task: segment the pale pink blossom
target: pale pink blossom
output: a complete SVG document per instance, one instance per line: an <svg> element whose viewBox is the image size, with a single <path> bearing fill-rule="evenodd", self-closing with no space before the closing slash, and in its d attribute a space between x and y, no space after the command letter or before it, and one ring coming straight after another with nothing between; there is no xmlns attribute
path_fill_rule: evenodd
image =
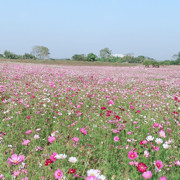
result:
<svg viewBox="0 0 180 180"><path fill-rule="evenodd" d="M143 173L142 175L145 179L149 179L153 176L152 175L151 171L147 171Z"/></svg>

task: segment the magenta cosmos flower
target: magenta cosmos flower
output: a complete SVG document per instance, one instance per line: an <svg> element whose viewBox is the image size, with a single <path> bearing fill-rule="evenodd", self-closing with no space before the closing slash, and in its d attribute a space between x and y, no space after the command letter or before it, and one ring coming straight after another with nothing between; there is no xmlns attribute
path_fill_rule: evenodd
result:
<svg viewBox="0 0 180 180"><path fill-rule="evenodd" d="M114 106L114 102L111 100L109 100L108 103L108 105L112 106L113 104Z"/></svg>
<svg viewBox="0 0 180 180"><path fill-rule="evenodd" d="M79 140L79 138L75 137L73 138L72 139L73 142L78 142Z"/></svg>
<svg viewBox="0 0 180 180"><path fill-rule="evenodd" d="M16 165L24 161L25 157L24 155L20 155L18 156L17 154L13 154L10 159L9 157L8 160L8 164L15 164Z"/></svg>
<svg viewBox="0 0 180 180"><path fill-rule="evenodd" d="M114 139L115 142L119 141L121 139L117 136L115 136Z"/></svg>
<svg viewBox="0 0 180 180"><path fill-rule="evenodd" d="M137 153L133 151L130 151L128 154L128 158L132 160L133 160L138 157Z"/></svg>
<svg viewBox="0 0 180 180"><path fill-rule="evenodd" d="M57 152L53 152L53 153L50 157L50 158L54 163L56 160L56 155L58 155L58 153Z"/></svg>
<svg viewBox="0 0 180 180"><path fill-rule="evenodd" d="M55 137L51 136L49 136L48 139L49 143L51 143L55 141L57 139Z"/></svg>
<svg viewBox="0 0 180 180"><path fill-rule="evenodd" d="M22 143L22 145L28 145L29 142L30 144L30 140L24 140Z"/></svg>
<svg viewBox="0 0 180 180"><path fill-rule="evenodd" d="M56 179L60 180L63 176L63 172L59 169L55 171L54 175L55 179Z"/></svg>
<svg viewBox="0 0 180 180"><path fill-rule="evenodd" d="M163 164L162 161L158 160L156 162L155 160L155 165L159 170L163 168Z"/></svg>
<svg viewBox="0 0 180 180"><path fill-rule="evenodd" d="M33 131L30 130L26 131L26 134L31 134L32 132Z"/></svg>
<svg viewBox="0 0 180 180"><path fill-rule="evenodd" d="M152 175L151 171L147 171L143 173L142 175L145 179L149 179L153 176Z"/></svg>
<svg viewBox="0 0 180 180"><path fill-rule="evenodd" d="M94 176L89 176L84 180L98 180L98 178Z"/></svg>
<svg viewBox="0 0 180 180"><path fill-rule="evenodd" d="M82 134L87 135L87 132L85 128L81 128L80 131Z"/></svg>

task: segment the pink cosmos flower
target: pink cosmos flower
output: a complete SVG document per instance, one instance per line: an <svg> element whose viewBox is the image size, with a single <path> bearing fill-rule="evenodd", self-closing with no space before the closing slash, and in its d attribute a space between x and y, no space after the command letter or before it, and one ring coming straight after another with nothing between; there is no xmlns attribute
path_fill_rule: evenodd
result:
<svg viewBox="0 0 180 180"><path fill-rule="evenodd" d="M159 136L165 138L166 138L166 133L162 130L159 131Z"/></svg>
<svg viewBox="0 0 180 180"><path fill-rule="evenodd" d="M22 145L28 145L29 142L30 144L30 140L24 140L22 143Z"/></svg>
<svg viewBox="0 0 180 180"><path fill-rule="evenodd" d="M175 161L175 165L180 166L180 161Z"/></svg>
<svg viewBox="0 0 180 180"><path fill-rule="evenodd" d="M35 150L38 151L42 151L44 149L42 148L38 146L37 146Z"/></svg>
<svg viewBox="0 0 180 180"><path fill-rule="evenodd" d="M153 176L152 175L151 171L147 171L143 173L142 175L145 179L149 179Z"/></svg>
<svg viewBox="0 0 180 180"><path fill-rule="evenodd" d="M98 178L94 176L89 176L84 180L98 180Z"/></svg>
<svg viewBox="0 0 180 180"><path fill-rule="evenodd" d="M136 113L138 114L142 111L139 110L138 109Z"/></svg>
<svg viewBox="0 0 180 180"><path fill-rule="evenodd" d="M24 161L25 157L24 155L19 155L19 156L16 154L14 154L10 157L12 158L8 158L8 164L15 164L15 165L19 164L19 163Z"/></svg>
<svg viewBox="0 0 180 180"><path fill-rule="evenodd" d="M158 146L154 146L152 142L151 141L151 146L155 151L159 151L159 147Z"/></svg>
<svg viewBox="0 0 180 180"><path fill-rule="evenodd" d="M159 180L166 180L168 179L164 176L162 177L160 177Z"/></svg>
<svg viewBox="0 0 180 180"><path fill-rule="evenodd" d="M128 158L132 160L133 160L138 157L137 153L133 151L130 151L128 154Z"/></svg>
<svg viewBox="0 0 180 180"><path fill-rule="evenodd" d="M51 143L55 141L57 139L55 137L51 136L49 136L48 139L49 143Z"/></svg>
<svg viewBox="0 0 180 180"><path fill-rule="evenodd" d="M34 137L34 139L39 139L40 138L38 134L35 134Z"/></svg>
<svg viewBox="0 0 180 180"><path fill-rule="evenodd" d="M143 140L138 144L142 145L147 144L147 141L145 140Z"/></svg>
<svg viewBox="0 0 180 180"><path fill-rule="evenodd" d="M128 163L132 166L138 166L139 163L136 161L131 161Z"/></svg>
<svg viewBox="0 0 180 180"><path fill-rule="evenodd" d="M132 105L130 105L130 109L133 110L134 110L134 106Z"/></svg>
<svg viewBox="0 0 180 180"><path fill-rule="evenodd" d="M155 165L158 169L159 170L163 168L163 164L162 161L158 160L156 162L155 160Z"/></svg>
<svg viewBox="0 0 180 180"><path fill-rule="evenodd" d="M87 132L85 128L81 128L80 131L82 134L87 135Z"/></svg>
<svg viewBox="0 0 180 180"><path fill-rule="evenodd" d="M158 123L154 123L153 126L153 128L159 127L159 124Z"/></svg>
<svg viewBox="0 0 180 180"><path fill-rule="evenodd" d="M0 174L0 179L5 180L4 175L2 174Z"/></svg>
<svg viewBox="0 0 180 180"><path fill-rule="evenodd" d="M71 139L73 140L71 141L75 142L79 142L79 138L75 137Z"/></svg>
<svg viewBox="0 0 180 180"><path fill-rule="evenodd" d="M110 101L109 99L108 104L110 106L114 105L114 103L111 99Z"/></svg>
<svg viewBox="0 0 180 180"><path fill-rule="evenodd" d="M129 135L131 135L133 133L130 131L126 133Z"/></svg>
<svg viewBox="0 0 180 180"><path fill-rule="evenodd" d="M50 157L50 158L54 163L56 161L56 157L55 157L58 153L57 152L53 152L53 153Z"/></svg>
<svg viewBox="0 0 180 180"><path fill-rule="evenodd" d="M17 176L16 177L20 174L20 171L14 171L13 176Z"/></svg>
<svg viewBox="0 0 180 180"><path fill-rule="evenodd" d="M114 139L115 142L117 142L121 139L117 136L115 136Z"/></svg>
<svg viewBox="0 0 180 180"><path fill-rule="evenodd" d="M30 130L26 131L26 134L31 134L32 132L33 131Z"/></svg>
<svg viewBox="0 0 180 180"><path fill-rule="evenodd" d="M59 169L55 171L54 175L55 179L56 179L60 180L63 176L63 172Z"/></svg>

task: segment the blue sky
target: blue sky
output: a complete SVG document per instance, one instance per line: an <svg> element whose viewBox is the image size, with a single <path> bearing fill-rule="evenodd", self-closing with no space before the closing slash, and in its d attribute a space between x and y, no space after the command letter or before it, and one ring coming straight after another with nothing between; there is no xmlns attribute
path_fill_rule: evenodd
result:
<svg viewBox="0 0 180 180"><path fill-rule="evenodd" d="M152 57L158 60L171 59L172 55L180 51L180 0L0 0L0 53L3 53L5 49L18 54L22 54L26 52L31 52L33 46L38 45L42 45L48 47L51 53L50 57L55 58L69 58L75 54L86 54L92 52L99 55L99 50L106 47L110 48L114 54L119 54L134 53L135 56L142 55Z"/></svg>

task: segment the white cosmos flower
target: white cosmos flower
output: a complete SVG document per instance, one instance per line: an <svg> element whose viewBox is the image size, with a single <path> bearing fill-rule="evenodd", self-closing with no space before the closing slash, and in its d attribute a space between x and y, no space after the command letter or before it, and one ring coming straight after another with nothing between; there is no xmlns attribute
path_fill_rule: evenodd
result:
<svg viewBox="0 0 180 180"><path fill-rule="evenodd" d="M106 180L106 177L104 175L100 175L99 177L98 175L98 180Z"/></svg>
<svg viewBox="0 0 180 180"><path fill-rule="evenodd" d="M65 154L58 154L54 157L57 159L64 159L68 156Z"/></svg>
<svg viewBox="0 0 180 180"><path fill-rule="evenodd" d="M87 176L93 176L98 177L100 174L101 173L100 170L95 169L91 169L87 171Z"/></svg>
<svg viewBox="0 0 180 180"><path fill-rule="evenodd" d="M68 161L72 163L76 163L77 162L77 158L75 157L70 157Z"/></svg>
<svg viewBox="0 0 180 180"><path fill-rule="evenodd" d="M34 137L34 139L39 139L40 138L38 134L35 134Z"/></svg>
<svg viewBox="0 0 180 180"><path fill-rule="evenodd" d="M163 146L164 149L168 149L172 146L167 143L164 143Z"/></svg>
<svg viewBox="0 0 180 180"><path fill-rule="evenodd" d="M154 137L150 135L151 136L147 136L146 139L148 141L153 141L154 139Z"/></svg>
<svg viewBox="0 0 180 180"><path fill-rule="evenodd" d="M158 144L162 144L163 142L164 141L160 138L156 138L155 142Z"/></svg>
<svg viewBox="0 0 180 180"><path fill-rule="evenodd" d="M144 156L147 157L149 157L149 153L146 149L144 152Z"/></svg>

